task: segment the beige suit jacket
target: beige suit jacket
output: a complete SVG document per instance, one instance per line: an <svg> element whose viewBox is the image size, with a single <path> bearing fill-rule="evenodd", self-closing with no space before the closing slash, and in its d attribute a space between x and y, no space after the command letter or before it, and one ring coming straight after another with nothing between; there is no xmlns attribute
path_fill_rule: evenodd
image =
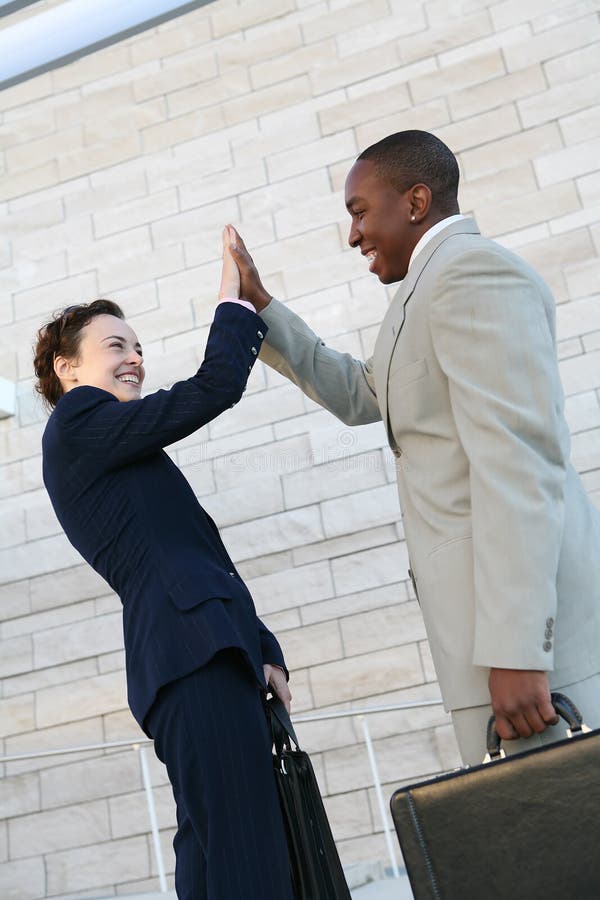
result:
<svg viewBox="0 0 600 900"><path fill-rule="evenodd" d="M489 667L547 670L552 686L563 686L600 672L600 514L591 505L569 459L569 436L555 350L554 300L543 280L520 258L480 235L472 218L449 224L420 251L392 302L382 324L372 358L365 363L328 348L299 318L275 299L261 315L270 328L260 358L299 385L304 392L349 425L383 420L396 461L398 487L411 566L446 709L456 709L490 702L487 682Z"/></svg>

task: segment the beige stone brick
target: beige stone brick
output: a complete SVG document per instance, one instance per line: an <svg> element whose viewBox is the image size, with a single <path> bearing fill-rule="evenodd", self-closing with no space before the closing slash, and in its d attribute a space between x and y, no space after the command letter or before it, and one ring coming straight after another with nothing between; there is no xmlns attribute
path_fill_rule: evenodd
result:
<svg viewBox="0 0 600 900"><path fill-rule="evenodd" d="M592 428L596 428L600 426L600 401L593 390L589 392L572 396L567 399L565 406L565 414L571 433L574 434Z"/></svg>
<svg viewBox="0 0 600 900"><path fill-rule="evenodd" d="M26 579L6 584L0 587L0 620L4 623L13 618L25 615L30 611L31 606L29 592L29 583ZM2 634L5 634L6 624L2 624ZM5 469L11 467L1 467ZM17 484L17 488L21 485Z"/></svg>
<svg viewBox="0 0 600 900"><path fill-rule="evenodd" d="M483 10L469 14L465 14L458 19L453 19L445 16L443 21L438 25L424 29L420 33L411 35L410 40L402 42L401 47L402 60L408 62L427 57L432 58L456 48L463 48L491 34L492 30L488 12Z"/></svg>
<svg viewBox="0 0 600 900"><path fill-rule="evenodd" d="M557 357L559 360L577 356L584 352L581 338L574 338L564 341L559 341L557 344Z"/></svg>
<svg viewBox="0 0 600 900"><path fill-rule="evenodd" d="M207 440L207 433L202 431L196 433L190 437L185 445L173 445L178 447L178 464L183 465L194 465L205 462L229 453L237 453L240 449L244 452L249 448L271 443L274 439L273 427L269 425L254 429L249 432L245 432L240 435L234 435L218 440L213 441Z"/></svg>
<svg viewBox="0 0 600 900"><path fill-rule="evenodd" d="M486 144L480 147L468 150L460 154L460 160L465 174L468 179L484 176L506 168L511 168L523 161L540 156L544 159L543 155L558 149L562 144L558 127L553 123L528 130L512 136ZM540 181L541 187L546 184Z"/></svg>
<svg viewBox="0 0 600 900"><path fill-rule="evenodd" d="M69 94L62 95L62 102L56 105L55 112L56 122L58 129L65 129L100 120L104 120L114 114L117 109L125 107L130 108L133 103L133 91L130 84L125 84L106 90L100 90L86 96L82 96L80 91L74 91Z"/></svg>
<svg viewBox="0 0 600 900"><path fill-rule="evenodd" d="M414 6L403 8L397 3L392 11L392 16L372 16L368 24L348 29L347 24L344 29L339 31L336 40L338 56L342 60L349 57L358 58L358 54L371 55L377 53L380 47L388 44L392 38L398 39L399 47L410 38L426 30L427 24L423 8ZM382 6L381 13L385 12Z"/></svg>
<svg viewBox="0 0 600 900"><path fill-rule="evenodd" d="M171 119L148 127L142 130L143 149L145 153L152 153L177 144L189 141L219 130L223 127L225 123L221 107L211 107Z"/></svg>
<svg viewBox="0 0 600 900"><path fill-rule="evenodd" d="M43 809L52 809L123 794L142 787L139 759L136 751L128 750L116 752L103 756L98 755L85 761L80 761L45 769L39 773Z"/></svg>
<svg viewBox="0 0 600 900"><path fill-rule="evenodd" d="M386 480L379 452L375 452L354 456L349 459L338 459L328 463L285 475L283 479L283 488L287 508L301 506L307 503L323 501L329 498L353 493L359 476L361 489L366 491L382 484Z"/></svg>
<svg viewBox="0 0 600 900"><path fill-rule="evenodd" d="M261 554L277 552L320 540L323 535L318 509L312 505L299 510L293 510L260 519L260 529L257 529L254 523L247 523L231 526L223 530L222 537L234 561L247 559L257 553Z"/></svg>
<svg viewBox="0 0 600 900"><path fill-rule="evenodd" d="M590 30L587 35L587 39L591 41L596 38L594 42L571 53L559 56L545 64L546 77L552 86L566 81L570 81L597 74L597 57L599 29L596 18L595 25L590 24Z"/></svg>
<svg viewBox="0 0 600 900"><path fill-rule="evenodd" d="M78 562L80 558L78 553L71 546L63 535L43 539L5 550L0 550L0 582L5 583L23 578L46 573Z"/></svg>
<svg viewBox="0 0 600 900"><path fill-rule="evenodd" d="M365 613L347 616L340 620L340 625L345 655L352 656L394 646L420 641L426 638L424 622L417 602L413 601L408 603L401 603L379 609L372 609Z"/></svg>
<svg viewBox="0 0 600 900"><path fill-rule="evenodd" d="M113 141L107 140L92 146L87 146L80 150L76 150L63 153L58 157L58 172L61 180L69 180L85 174L90 174L98 169L105 168L138 156L140 149L140 137L137 131L120 137Z"/></svg>
<svg viewBox="0 0 600 900"><path fill-rule="evenodd" d="M588 108L567 116L563 117L559 120L560 127L566 144L575 144L587 139L600 136L600 106L596 107ZM587 205L585 195L582 191L582 199L585 205ZM584 176L580 183L584 181L588 176ZM599 200L596 194L596 202Z"/></svg>
<svg viewBox="0 0 600 900"><path fill-rule="evenodd" d="M596 296L559 305L557 309L557 334L559 339L564 339L594 331L600 330L600 304ZM600 265L600 261L596 261L596 270Z"/></svg>
<svg viewBox="0 0 600 900"><path fill-rule="evenodd" d="M530 37L530 27L526 23L481 38L441 53L438 58L442 68L476 58L500 48L505 54L512 46L518 45Z"/></svg>
<svg viewBox="0 0 600 900"><path fill-rule="evenodd" d="M579 210L580 202L573 182L566 182L499 202L487 207L476 206L475 211L478 223L482 231L493 236L540 223L569 211Z"/></svg>
<svg viewBox="0 0 600 900"><path fill-rule="evenodd" d="M33 612L51 609L72 604L87 599L101 596L107 592L108 587L105 581L90 567L86 564L81 564L81 560L77 559L73 567L55 571L48 574L43 574L31 580L31 608Z"/></svg>
<svg viewBox="0 0 600 900"><path fill-rule="evenodd" d="M94 802L65 807L61 809L26 815L13 820L9 824L9 838L11 846L11 855L15 860L21 857L39 855L69 848L104 842L110 838L110 827L107 801L101 800Z"/></svg>
<svg viewBox="0 0 600 900"><path fill-rule="evenodd" d="M40 795L39 778L36 772L26 774L12 775L6 774L0 781L0 806L4 818L8 819L14 816L19 816L36 811L40 809Z"/></svg>
<svg viewBox="0 0 600 900"><path fill-rule="evenodd" d="M177 191L173 188L158 193L128 201L110 209L92 215L95 237L103 237L116 232L125 230L166 217L177 212L178 206Z"/></svg>
<svg viewBox="0 0 600 900"><path fill-rule="evenodd" d="M534 33L544 31L550 28L555 28L563 23L572 21L579 17L591 12L595 10L597 6L595 0L570 0L570 2L548 9L543 13L539 15L535 15L531 22Z"/></svg>
<svg viewBox="0 0 600 900"><path fill-rule="evenodd" d="M235 199L226 199L170 216L152 224L151 229L154 247L161 247L185 240L191 233L195 245L202 248L203 261L220 259L222 251L221 236L223 225L236 218L237 210ZM159 297L163 303L161 292L165 286L162 282L159 286Z"/></svg>
<svg viewBox="0 0 600 900"><path fill-rule="evenodd" d="M409 567L408 556L405 543L400 541L398 544L370 549L353 554L350 558L346 557L332 560L332 571L337 595L353 593L395 582L404 576Z"/></svg>
<svg viewBox="0 0 600 900"><path fill-rule="evenodd" d="M59 182L59 172L56 160L51 160L33 168L29 169L10 178L3 178L0 182L0 201L7 200L36 192Z"/></svg>
<svg viewBox="0 0 600 900"><path fill-rule="evenodd" d="M120 611L109 615L91 618L38 632L33 636L35 668L43 668L105 653L120 648L123 641L121 615Z"/></svg>
<svg viewBox="0 0 600 900"><path fill-rule="evenodd" d="M126 44L118 44L113 47L103 49L102 51L93 53L69 64L56 69L51 72L52 86L56 93L85 84L127 69L130 65L129 50Z"/></svg>
<svg viewBox="0 0 600 900"><path fill-rule="evenodd" d="M357 530L363 530L399 520L401 516L396 487L394 484L385 484L366 491L361 491L344 497L323 501L321 505L324 528L327 537L336 537ZM359 482L362 489L362 475L359 475ZM360 472L358 465L353 471Z"/></svg>
<svg viewBox="0 0 600 900"><path fill-rule="evenodd" d="M436 130L450 121L446 99L440 98L427 103L420 103L416 106L401 112L402 116L394 115L384 117L356 127L356 141L359 150L363 150L371 144L400 129L405 130L415 129L428 130ZM344 164L342 178L340 183L339 174L332 179L334 189L343 186L343 182L354 159L350 159L350 165Z"/></svg>
<svg viewBox="0 0 600 900"><path fill-rule="evenodd" d="M258 481L248 481L241 477L239 486L231 489L210 494L202 498L202 504L217 523L220 528L264 516L282 512L284 507L280 481L278 477L270 477L264 476Z"/></svg>
<svg viewBox="0 0 600 900"><path fill-rule="evenodd" d="M309 78L305 75L301 75L254 92L246 96L231 99L223 103L221 107L227 125L233 125L247 121L274 111L286 108L309 98L311 93Z"/></svg>
<svg viewBox="0 0 600 900"><path fill-rule="evenodd" d="M459 201L462 212L475 211L482 207L488 206L493 209L498 203L507 201L525 194L533 194L537 188L532 163L524 162L512 168L505 169L495 174L485 176L467 181L462 179L459 188Z"/></svg>
<svg viewBox="0 0 600 900"><path fill-rule="evenodd" d="M504 65L500 51L493 51L475 59L444 67L436 72L411 80L410 85L411 92L415 102L420 103L451 93L505 74Z"/></svg>
<svg viewBox="0 0 600 900"><path fill-rule="evenodd" d="M210 13L213 36L219 38L239 30L257 25L259 23L282 17L287 13L295 12L295 3L291 0L248 0L243 7L235 9L235 14L230 8L223 6Z"/></svg>
<svg viewBox="0 0 600 900"><path fill-rule="evenodd" d="M146 795L144 791L130 793L110 798L108 802L110 813L111 832L113 837L118 838L147 833L149 829L149 821ZM167 828L171 829L176 827L175 805L172 788L169 784L153 789L158 827L162 830ZM152 753L152 747L147 752Z"/></svg>
<svg viewBox="0 0 600 900"><path fill-rule="evenodd" d="M336 840L370 834L373 829L373 823L366 791L353 791L325 799L325 807L329 822Z"/></svg>
<svg viewBox="0 0 600 900"><path fill-rule="evenodd" d="M308 74L324 60L332 58L336 51L336 43L333 39L329 39L288 51L282 55L268 57L250 66L249 72L253 89L258 90L296 76Z"/></svg>
<svg viewBox="0 0 600 900"><path fill-rule="evenodd" d="M511 104L499 107L489 112L483 112L473 117L443 127L437 130L437 135L457 153L482 144L520 131L521 127L515 107Z"/></svg>
<svg viewBox="0 0 600 900"><path fill-rule="evenodd" d="M259 615L270 614L286 609L303 606L332 596L334 591L328 562L323 562L291 568L286 568L282 571L247 578L247 585L254 599Z"/></svg>
<svg viewBox="0 0 600 900"><path fill-rule="evenodd" d="M345 29L355 29L359 26L367 26L373 21L383 18L389 22L389 6L381 0L370 0L370 2L353 2L345 6L343 13L343 22ZM334 37L340 33L340 10L333 9L302 21L302 33L305 43L311 43L327 37Z"/></svg>
<svg viewBox="0 0 600 900"><path fill-rule="evenodd" d="M457 120L482 113L504 104L508 98L513 101L544 91L547 87L541 65L532 65L526 69L492 79L481 84L477 84L459 91L452 93L447 97L453 120Z"/></svg>
<svg viewBox="0 0 600 900"><path fill-rule="evenodd" d="M15 312L16 319L28 319L34 314L40 317L47 317L56 309L63 308L71 303L77 303L92 297L97 294L97 285L95 273L86 273L66 278L28 290L16 292L14 296Z"/></svg>
<svg viewBox="0 0 600 900"><path fill-rule="evenodd" d="M584 261L574 265L566 265L564 270L570 298L575 299L581 297L585 297L596 292L598 287L600 272L600 259L594 259L590 260L584 259ZM583 307L587 312L587 307Z"/></svg>
<svg viewBox="0 0 600 900"><path fill-rule="evenodd" d="M534 162L537 176L541 186L558 182L594 171L597 167L598 157L600 150L600 139L594 139L553 152L549 152L537 158Z"/></svg>
<svg viewBox="0 0 600 900"><path fill-rule="evenodd" d="M524 22L534 17L548 12L547 4L543 4L543 0L503 0L503 2L496 3L491 10L491 14L494 27L498 30L508 27L517 23Z"/></svg>
<svg viewBox="0 0 600 900"><path fill-rule="evenodd" d="M263 27L255 26L246 30L244 34L231 34L215 43L215 47L220 73L224 74L229 67L236 66L241 66L247 70L251 65L268 57L275 57L295 50L303 44L300 26L297 21L293 21L292 16L285 19L273 19Z"/></svg>
<svg viewBox="0 0 600 900"><path fill-rule="evenodd" d="M0 658L0 677L4 678L11 675L29 671L32 667L32 647L31 638L26 635L12 638L8 638L2 635L2 652Z"/></svg>
<svg viewBox="0 0 600 900"><path fill-rule="evenodd" d="M582 228L589 225L595 227L600 220L600 205L584 209L578 209L571 213L563 215L553 219L550 223L550 233L556 235Z"/></svg>
<svg viewBox="0 0 600 900"><path fill-rule="evenodd" d="M308 468L312 463L308 438L304 435L286 440L257 447L252 447L235 454L228 454L213 461L213 469L217 490L227 490L239 484L240 472L250 479L259 479L264 475L285 475Z"/></svg>
<svg viewBox="0 0 600 900"><path fill-rule="evenodd" d="M239 199L242 221L249 221L268 214L274 214L276 218L280 214L293 215L293 211L296 205L303 205L310 200L315 200L324 195L331 195L331 189L326 169L322 168L270 185L246 192L240 195Z"/></svg>
<svg viewBox="0 0 600 900"><path fill-rule="evenodd" d="M508 70L512 71L530 66L534 63L546 62L545 70L550 84L557 83L562 77L552 77L562 72L563 79L568 73L565 68L568 64L563 58L569 51L583 47L600 34L600 29L596 16L588 16L563 24L558 28L547 30L537 35L525 35L522 42L506 46L503 50Z"/></svg>
<svg viewBox="0 0 600 900"><path fill-rule="evenodd" d="M279 637L288 668L292 670L320 664L333 660L341 659L344 653L338 625L336 621L329 621L299 628L281 633Z"/></svg>
<svg viewBox="0 0 600 900"><path fill-rule="evenodd" d="M402 646L322 664L311 668L312 693L317 706L342 703L374 696L379 693L422 683L423 675L417 647L413 643Z"/></svg>
<svg viewBox="0 0 600 900"><path fill-rule="evenodd" d="M585 471L594 470L598 468L600 464L600 428L596 428L573 435L571 445L572 450L571 455L573 464L578 471Z"/></svg>
<svg viewBox="0 0 600 900"><path fill-rule="evenodd" d="M38 730L5 738L5 753L12 755L52 751L67 747L74 747L102 743L104 739L101 718L98 717L75 723L70 723L52 728ZM36 772L42 769L73 763L80 760L89 758L89 752L58 754L14 761L6 764L6 772L10 775L26 772Z"/></svg>
<svg viewBox="0 0 600 900"><path fill-rule="evenodd" d="M211 174L182 186L179 191L182 210L199 207L232 196L249 192L266 184L267 179L264 165L262 161L251 165L242 165L215 174Z"/></svg>
<svg viewBox="0 0 600 900"><path fill-rule="evenodd" d="M3 127L0 136L0 148L4 149L11 146L28 144L52 133L56 128L54 111L48 103L44 101L30 104L21 108L6 111L3 115Z"/></svg>
<svg viewBox="0 0 600 900"><path fill-rule="evenodd" d="M398 84L395 91L385 90L366 94L355 99L326 108L319 113L319 118L322 134L326 135L341 131L362 124L367 121L385 116L397 115L412 105L406 84Z"/></svg>
<svg viewBox="0 0 600 900"><path fill-rule="evenodd" d="M598 95L599 80L596 74L572 81L557 85L541 93L525 99L518 101L519 113L526 128L561 117L578 110L584 109L594 103Z"/></svg>
<svg viewBox="0 0 600 900"><path fill-rule="evenodd" d="M308 624L362 612L381 607L405 602L407 598L407 591L405 585L401 583L394 583L383 587L371 589L353 594L344 595L303 606L301 610L302 624ZM389 533L388 543L392 543L397 540L396 535ZM379 541L383 541L386 537L381 537Z"/></svg>
<svg viewBox="0 0 600 900"><path fill-rule="evenodd" d="M126 707L126 688L124 672L116 671L94 677L81 679L67 684L50 687L39 690L36 697L36 725L41 728L100 715Z"/></svg>
<svg viewBox="0 0 600 900"><path fill-rule="evenodd" d="M41 897L45 895L46 886L45 869L43 857L33 857L25 860L11 861L0 864L0 890L2 897L6 900L22 900L20 898Z"/></svg>
<svg viewBox="0 0 600 900"><path fill-rule="evenodd" d="M123 299L128 317L149 312L157 306L155 297L156 281L178 272L185 267L184 248L179 244L159 248L137 255L114 261L109 258L98 273L99 290L103 294L119 292L116 298L120 304ZM141 291L146 289L143 284L147 278L156 279L148 288L147 300L143 298L133 307L127 305L128 289Z"/></svg>
<svg viewBox="0 0 600 900"><path fill-rule="evenodd" d="M131 62L136 66L147 61L171 56L180 53L193 47L210 41L211 37L209 18L195 19L188 14L183 23L178 23L179 27L166 29L163 25L150 32L145 32L143 37L139 37L131 43Z"/></svg>
<svg viewBox="0 0 600 900"><path fill-rule="evenodd" d="M81 848L56 852L46 855L47 890L52 894L75 892L83 889L101 886L106 882L108 871L112 883L127 880L147 877L150 873L149 849L145 837L139 836L95 845L89 848Z"/></svg>
<svg viewBox="0 0 600 900"><path fill-rule="evenodd" d="M379 74L393 70L402 63L396 41L380 45L374 53L355 54L340 60L336 59L331 62L325 62L310 73L310 81L313 94L317 95L341 88Z"/></svg>
<svg viewBox="0 0 600 900"><path fill-rule="evenodd" d="M387 445L385 430L379 421L359 428L349 427L332 418L330 414L318 412L321 422L310 429L310 439L315 461L319 464L342 458L348 462L352 456L381 448ZM343 336L346 343L347 336Z"/></svg>
<svg viewBox="0 0 600 900"><path fill-rule="evenodd" d="M211 47L200 50L196 48L186 54L179 54L163 60L160 70L154 75L136 79L133 83L133 92L135 100L139 102L168 93L186 86L201 84L215 78L217 74L217 62Z"/></svg>
<svg viewBox="0 0 600 900"><path fill-rule="evenodd" d="M565 267L576 265L582 261L590 259L594 254L588 229L580 229L527 244L520 249L520 254L525 257L550 285L558 303L568 299L564 277Z"/></svg>
<svg viewBox="0 0 600 900"><path fill-rule="evenodd" d="M30 693L28 694L22 694L17 697L8 697L0 700L0 737L19 733L31 730L34 726L34 695Z"/></svg>
<svg viewBox="0 0 600 900"><path fill-rule="evenodd" d="M581 356L562 361L560 365L561 380L567 397L573 394L581 393L600 386L600 352L596 351L586 353Z"/></svg>
<svg viewBox="0 0 600 900"><path fill-rule="evenodd" d="M17 110L28 104L47 97L51 96L52 92L51 73L46 73L4 89L0 97L0 110Z"/></svg>

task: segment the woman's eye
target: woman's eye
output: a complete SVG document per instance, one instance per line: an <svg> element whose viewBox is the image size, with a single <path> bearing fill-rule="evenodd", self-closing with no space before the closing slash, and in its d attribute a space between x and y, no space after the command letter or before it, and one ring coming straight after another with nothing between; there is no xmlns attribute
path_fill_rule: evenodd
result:
<svg viewBox="0 0 600 900"><path fill-rule="evenodd" d="M111 343L110 347L115 347L122 350L123 349L123 345L121 343L117 342L112 342L114 343Z"/></svg>

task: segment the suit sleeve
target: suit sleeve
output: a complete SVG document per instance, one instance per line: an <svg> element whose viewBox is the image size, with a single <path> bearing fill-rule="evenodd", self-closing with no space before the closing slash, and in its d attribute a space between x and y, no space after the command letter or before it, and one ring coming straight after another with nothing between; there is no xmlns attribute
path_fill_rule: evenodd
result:
<svg viewBox="0 0 600 900"><path fill-rule="evenodd" d="M197 373L193 377L177 383L169 390L160 390L139 400L120 402L111 394L98 388L82 386L71 391L60 400L55 412L64 434L74 452L96 457L108 468L133 462L189 435L215 418L240 400L250 372L259 352L266 326L257 315L236 304L224 303L217 308L208 339L204 359Z"/></svg>
<svg viewBox="0 0 600 900"><path fill-rule="evenodd" d="M556 580L564 520L564 492L569 438L562 412L563 401L554 344L553 305L543 299L545 287L529 270L498 250L473 250L455 260L433 288L430 310L430 328L437 358L448 379L451 405L459 437L470 464L475 598L474 665L543 670L553 669L553 643L546 632L556 618L557 598Z"/></svg>
<svg viewBox="0 0 600 900"><path fill-rule="evenodd" d="M377 401L371 359L365 363L330 348L294 313L277 300L273 299L260 314L269 327L269 337L262 347L260 358L268 365L278 371L294 383L308 396L348 425L359 425L381 420L381 415Z"/></svg>
<svg viewBox="0 0 600 900"><path fill-rule="evenodd" d="M286 666L282 650L278 641L274 635L264 624L261 619L257 617L263 663L266 664L276 665L280 667L284 670L287 679L289 680L289 672Z"/></svg>

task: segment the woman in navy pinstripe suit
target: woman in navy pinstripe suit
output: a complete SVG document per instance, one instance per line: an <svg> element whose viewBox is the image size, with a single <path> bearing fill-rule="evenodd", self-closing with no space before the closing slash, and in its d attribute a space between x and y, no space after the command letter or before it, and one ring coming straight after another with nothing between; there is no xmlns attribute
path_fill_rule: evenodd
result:
<svg viewBox="0 0 600 900"><path fill-rule="evenodd" d="M239 401L267 329L250 304L238 300L239 284L225 238L223 277L219 303L198 373L167 390L141 397L144 374L142 347L117 305L104 299L68 308L39 331L35 362L39 390L52 410L43 438L44 480L58 518L70 541L122 599L129 705L142 728L154 739L157 755L166 764L177 804L176 889L180 900L292 900L287 850L272 770L270 742L262 703L268 686L289 705L288 675L278 641L257 617L253 601L222 542L217 529L164 447L196 431Z"/></svg>

